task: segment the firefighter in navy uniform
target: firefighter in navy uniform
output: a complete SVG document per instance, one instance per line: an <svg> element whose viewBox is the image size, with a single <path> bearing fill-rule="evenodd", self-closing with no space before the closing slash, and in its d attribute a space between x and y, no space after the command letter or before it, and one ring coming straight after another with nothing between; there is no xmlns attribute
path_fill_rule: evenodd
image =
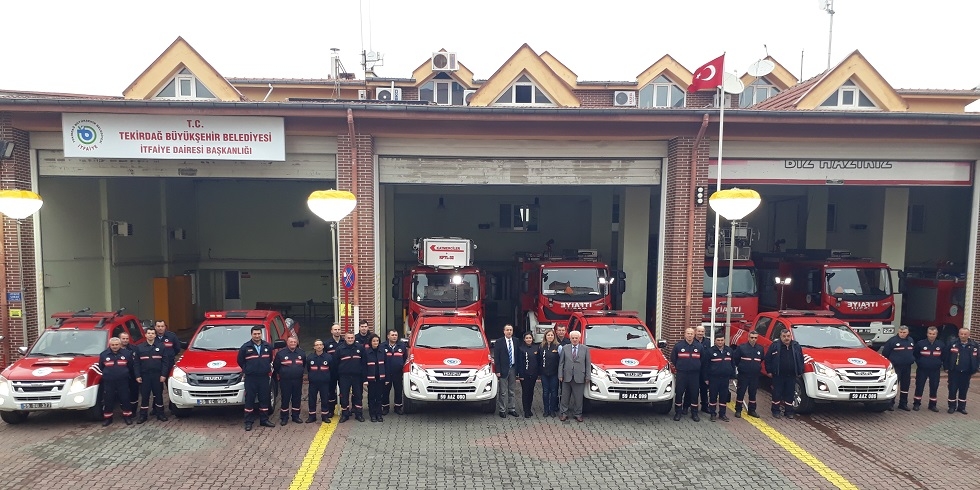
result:
<svg viewBox="0 0 980 490"><path fill-rule="evenodd" d="M258 397L260 425L267 427L276 427L273 423L269 421L269 414L271 402L270 380L272 371L272 346L262 339L263 335L263 327L254 325L251 329L252 339L241 346L238 353L237 362L243 373L245 389L244 399L245 407L245 431L253 430L255 401Z"/></svg>
<svg viewBox="0 0 980 490"><path fill-rule="evenodd" d="M702 344L694 339L694 328L686 328L684 340L677 342L672 351L670 360L676 370L675 414L673 418L676 422L681 419L683 409L692 405L691 414L692 421L700 421L697 406L698 389L703 366L703 359L705 352Z"/></svg>
<svg viewBox="0 0 980 490"><path fill-rule="evenodd" d="M911 372L912 366L915 361L915 340L909 336L909 330L907 326L900 326L897 334L888 340L883 348L882 353L892 364L898 376L900 387L900 393L898 405L899 410L909 411L908 398L911 381ZM895 399L891 400L888 410L894 410Z"/></svg>
<svg viewBox="0 0 980 490"><path fill-rule="evenodd" d="M784 328L780 332L779 341L770 345L764 361L766 369L772 379L772 413L775 418L781 417L780 408L782 407L787 418L793 419L795 415L793 405L795 397L797 379L804 373L804 360L801 345L793 339L790 330Z"/></svg>
<svg viewBox="0 0 980 490"><path fill-rule="evenodd" d="M328 398L329 394L329 384L333 377L330 369L332 362L332 356L325 351L324 344L320 339L315 339L314 344L314 351L306 356L307 375L309 384L308 395L308 417L305 423L312 423L316 421L316 411L318 397L321 405L321 419L323 423L330 423L332 414L329 408Z"/></svg>
<svg viewBox="0 0 980 490"><path fill-rule="evenodd" d="M371 334L369 325L366 320L361 320L359 326L359 330L357 334L355 334L355 343L356 343L363 348L369 347L369 341Z"/></svg>
<svg viewBox="0 0 980 490"><path fill-rule="evenodd" d="M385 350L381 345L380 337L373 333L368 336L368 346L365 350L363 359L365 376L363 385L367 388L369 416L372 422L383 422L382 407L382 397L386 391L387 379L386 356Z"/></svg>
<svg viewBox="0 0 980 490"><path fill-rule="evenodd" d="M704 370L707 379L709 390L708 403L710 411L710 419L713 423L717 418L727 423L730 419L726 416L727 404L731 399L729 385L730 381L735 375L734 355L731 348L725 344L725 336L720 336L715 339L715 345L708 351L707 360L704 364Z"/></svg>
<svg viewBox="0 0 980 490"><path fill-rule="evenodd" d="M177 356L181 350L181 344L176 334L168 330L166 322L162 320L157 320L154 324L154 328L158 341L163 342L165 358L169 358L168 365L174 367ZM165 378L163 391L166 391L167 383ZM164 377L169 376L170 372L166 372Z"/></svg>
<svg viewBox="0 0 980 490"><path fill-rule="evenodd" d="M915 347L916 368L915 389L912 409L916 411L920 410L922 396L926 382L929 382L929 399L928 410L938 412L937 402L940 379L940 372L943 365L946 348L943 342L937 339L939 330L935 327L929 327L927 331L927 338L919 341Z"/></svg>
<svg viewBox="0 0 980 490"><path fill-rule="evenodd" d="M134 361L131 351L122 348L120 338L114 337L109 340L109 348L100 354L98 365L102 373L102 385L104 399L103 410L104 420L103 427L113 424L113 413L116 405L120 405L124 421L128 425L132 425L132 412L130 402L129 387L130 379L134 373Z"/></svg>
<svg viewBox="0 0 980 490"><path fill-rule="evenodd" d="M340 392L340 400L342 412L339 423L347 422L353 412L356 420L363 422L364 420L362 409L362 384L364 380L364 364L362 360L364 353L363 346L355 341L355 335L351 333L345 333L345 342L336 349L337 366L335 371L338 377Z"/></svg>
<svg viewBox="0 0 980 490"><path fill-rule="evenodd" d="M331 337L324 346L325 352L330 358L330 379L328 383L327 402L327 406L328 418L332 417L336 409L339 378L337 371L337 366L338 358L335 351L344 343L344 337L342 333L342 327L336 323L331 326Z"/></svg>
<svg viewBox="0 0 980 490"><path fill-rule="evenodd" d="M734 353L734 362L737 372L737 383L735 417L740 419L743 406L744 396L748 391L748 415L758 418L756 398L759 385L765 349L757 343L758 333L752 330L749 334L749 341L738 346Z"/></svg>
<svg viewBox="0 0 980 490"><path fill-rule="evenodd" d="M130 386L129 390L131 411L135 412L138 406L139 399L141 388L134 375L130 380ZM130 344L130 335L127 331L122 331L117 336L120 340L122 349L128 351L133 356L134 360L137 360L136 353L137 346ZM118 327L121 330L121 327Z"/></svg>
<svg viewBox="0 0 980 490"><path fill-rule="evenodd" d="M273 362L273 371L280 385L281 394L280 413L280 425L286 425L291 417L293 423L303 423L300 418L303 377L305 368L305 352L298 347L298 340L294 335L287 339L287 348L278 351Z"/></svg>
<svg viewBox="0 0 980 490"><path fill-rule="evenodd" d="M977 372L980 367L980 359L978 355L980 351L978 344L969 338L969 329L962 327L959 331L959 339L951 344L947 351L945 367L948 373L948 386L949 392L948 407L948 413L959 412L963 414L967 414L966 408L967 396L972 375Z"/></svg>
<svg viewBox="0 0 980 490"><path fill-rule="evenodd" d="M385 363L388 384L386 386L385 392L382 398L382 415L388 415L390 408L391 392L394 391L394 410L396 414L403 415L403 368L408 355L408 349L407 345L399 340L398 332L394 330L388 330L387 337L388 342L384 344L384 348L386 356Z"/></svg>
<svg viewBox="0 0 980 490"><path fill-rule="evenodd" d="M701 410L706 413L711 413L708 398L708 381L705 373L702 372L699 382L699 388L698 392ZM703 348L703 352L707 353L712 347L710 338L705 335L705 326L699 326L695 328L695 342L702 344ZM692 401L688 404L696 410L699 401Z"/></svg>
<svg viewBox="0 0 980 490"><path fill-rule="evenodd" d="M140 388L141 401L137 424L141 424L147 421L150 404L150 395L153 397L153 413L159 421L168 421L164 412L163 397L163 382L170 369L169 358L165 357L163 343L156 338L156 331L152 328L147 328L145 335L146 342L136 347L134 373Z"/></svg>

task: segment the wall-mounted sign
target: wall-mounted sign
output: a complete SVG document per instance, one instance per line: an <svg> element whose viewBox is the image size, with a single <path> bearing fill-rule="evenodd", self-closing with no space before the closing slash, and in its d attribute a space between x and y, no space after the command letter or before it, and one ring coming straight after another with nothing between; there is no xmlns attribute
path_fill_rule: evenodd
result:
<svg viewBox="0 0 980 490"><path fill-rule="evenodd" d="M724 159L721 179L727 184L764 184L893 186L904 185L971 186L973 161L916 161L882 160L788 159ZM714 181L717 177L717 160L710 160L709 165L709 180Z"/></svg>
<svg viewBox="0 0 980 490"><path fill-rule="evenodd" d="M65 157L179 159L285 161L284 120L280 117L219 116L177 116L122 114L78 114L66 113L62 115L64 153Z"/></svg>

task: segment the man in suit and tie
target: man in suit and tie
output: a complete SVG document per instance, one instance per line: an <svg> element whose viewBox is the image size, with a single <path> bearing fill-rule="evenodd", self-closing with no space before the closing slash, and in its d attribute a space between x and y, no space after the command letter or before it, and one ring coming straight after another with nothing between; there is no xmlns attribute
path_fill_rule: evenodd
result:
<svg viewBox="0 0 980 490"><path fill-rule="evenodd" d="M591 366L591 360L588 346L580 344L581 332L573 331L569 334L570 344L562 348L559 355L559 380L562 384L560 404L560 421L567 421L569 410L578 422L583 422L582 412L584 392Z"/></svg>
<svg viewBox="0 0 980 490"><path fill-rule="evenodd" d="M513 337L514 327L508 323L504 328L504 336L495 342L493 355L496 374L499 380L498 385L497 403L498 413L501 418L506 418L507 413L517 418L515 393L516 381L515 356L517 352L517 346Z"/></svg>

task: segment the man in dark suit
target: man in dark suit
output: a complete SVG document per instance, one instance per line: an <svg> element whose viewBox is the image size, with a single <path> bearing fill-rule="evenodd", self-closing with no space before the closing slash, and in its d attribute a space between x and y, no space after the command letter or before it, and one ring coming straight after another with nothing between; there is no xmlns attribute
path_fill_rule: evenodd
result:
<svg viewBox="0 0 980 490"><path fill-rule="evenodd" d="M588 346L580 344L581 333L573 330L569 335L570 343L561 350L559 356L559 380L562 384L559 419L563 422L567 420L570 410L578 422L583 422L582 410L585 386L589 379L589 371L591 367L591 360Z"/></svg>
<svg viewBox="0 0 980 490"><path fill-rule="evenodd" d="M515 393L516 383L515 355L517 354L517 346L513 335L514 327L508 323L504 328L504 336L495 342L493 351L494 367L498 380L497 409L500 417L505 419L507 414L517 417Z"/></svg>

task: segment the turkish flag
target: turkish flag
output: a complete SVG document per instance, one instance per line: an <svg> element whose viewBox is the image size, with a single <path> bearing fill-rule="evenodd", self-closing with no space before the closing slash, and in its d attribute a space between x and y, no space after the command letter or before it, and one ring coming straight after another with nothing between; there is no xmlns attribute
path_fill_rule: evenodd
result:
<svg viewBox="0 0 980 490"><path fill-rule="evenodd" d="M695 71L692 81L688 88L688 92L694 92L707 89L713 90L722 85L723 76L724 54L705 64Z"/></svg>

